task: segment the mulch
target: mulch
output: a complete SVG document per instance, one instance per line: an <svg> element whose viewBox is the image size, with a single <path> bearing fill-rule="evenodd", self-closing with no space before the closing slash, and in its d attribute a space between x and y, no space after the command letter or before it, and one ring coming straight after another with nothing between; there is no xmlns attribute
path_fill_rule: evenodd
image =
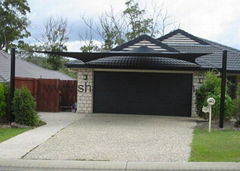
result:
<svg viewBox="0 0 240 171"><path fill-rule="evenodd" d="M0 128L11 128L11 125L10 124L6 124L0 123Z"/></svg>
<svg viewBox="0 0 240 171"><path fill-rule="evenodd" d="M224 121L224 126L223 128L219 128L219 121L212 121L211 128L214 130L239 130L240 132L240 127L236 127L235 125L235 121ZM208 129L208 125L209 125L208 121L204 120L199 120L198 119L197 124L195 128L199 128L204 129L204 128Z"/></svg>
<svg viewBox="0 0 240 171"><path fill-rule="evenodd" d="M10 123L12 124L8 123L0 123L0 128L34 128L31 126L29 126L18 124L14 122Z"/></svg>

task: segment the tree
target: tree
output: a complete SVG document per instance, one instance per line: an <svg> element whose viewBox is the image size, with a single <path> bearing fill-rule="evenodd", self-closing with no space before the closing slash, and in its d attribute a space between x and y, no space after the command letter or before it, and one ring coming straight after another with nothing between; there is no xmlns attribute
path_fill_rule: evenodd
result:
<svg viewBox="0 0 240 171"><path fill-rule="evenodd" d="M84 36L80 35L79 36L81 40L81 41L84 45L80 47L80 50L83 52L92 52L100 50L99 46L95 43L94 44L93 35L93 22L92 20L88 20L83 17L82 19L86 25L87 25L89 29L84 33Z"/></svg>
<svg viewBox="0 0 240 171"><path fill-rule="evenodd" d="M4 50L6 51L13 46L14 46L14 41L30 36L30 32L27 31L27 27L29 24L29 22L26 16L26 14L30 12L30 9L28 5L27 0L4 0L0 1L0 50Z"/></svg>
<svg viewBox="0 0 240 171"><path fill-rule="evenodd" d="M126 34L126 37L128 41L133 39L141 35L142 34L146 34L150 33L150 30L151 24L153 20L152 18L148 18L145 16L145 12L147 12L143 9L140 9L139 4L135 2L133 1L135 0L129 0L124 4L126 5L126 9L123 12L124 15L127 16L127 20L128 30Z"/></svg>
<svg viewBox="0 0 240 171"><path fill-rule="evenodd" d="M104 42L102 46L103 51L104 50L108 50L112 49L115 45L117 45L121 44L125 42L124 37L124 27L125 23L123 22L121 14L120 16L115 15L112 8L111 9L110 13L105 13L99 18L100 24L100 30L98 30L99 35L100 35Z"/></svg>
<svg viewBox="0 0 240 171"><path fill-rule="evenodd" d="M82 52L94 52L99 50L99 47L98 46L94 44L93 40L88 40L90 41L85 41L85 45L81 46L80 49Z"/></svg>
<svg viewBox="0 0 240 171"><path fill-rule="evenodd" d="M48 21L47 21L45 25L44 32L42 35L42 39L41 41L42 43L43 44L38 47L39 48L46 51L60 52L68 50L67 49L66 42L67 42L69 38L68 35L69 34L67 28L67 20L62 18L56 18L50 17ZM54 55L48 55L47 57L47 61L52 69L54 70L58 70L63 67L63 57L58 56Z"/></svg>
<svg viewBox="0 0 240 171"><path fill-rule="evenodd" d="M67 49L66 42L69 40L68 35L69 33L67 27L67 20L66 20L62 18L56 18L50 17L47 21L44 26L44 30L37 44L33 45L26 44L25 42L19 40L18 47L21 51L20 52L21 59L22 58L27 61L35 64L44 68L50 69L57 70L66 74L72 77L76 78L76 72L65 68L63 64L69 61L68 59L64 59L63 57L54 55L50 55L38 54L32 52L35 51L50 51L57 52L66 51Z"/></svg>
<svg viewBox="0 0 240 171"><path fill-rule="evenodd" d="M143 34L147 34L153 37L161 36L165 34L166 30L170 30L174 28L175 30L175 22L171 21L171 17L169 17L167 11L160 8L159 5L153 4L151 12L144 9L141 9L139 4L133 0L128 0L125 2L126 8L120 13L113 13L117 10L112 9L108 12L103 13L101 17L99 17L95 24L95 27L90 27L89 21L84 20L84 23L90 31L88 32L97 33L101 38L103 43L101 47L102 50L111 50L112 48L125 42L133 39ZM84 45L84 49L92 49L92 44Z"/></svg>
<svg viewBox="0 0 240 171"><path fill-rule="evenodd" d="M113 9L111 7L111 12L109 13L105 13L98 18L99 22L98 24L93 22L93 20L91 19L82 18L83 23L87 26L87 30L84 34L84 36L80 35L81 42L84 42L84 45L80 47L81 51L86 52L90 52L102 50L108 50L112 49L115 45L117 45L121 44L125 42L124 37L123 27L122 27L125 23L124 24L121 18L122 17L117 16L113 13ZM93 39L94 36L100 36L101 40L103 41L103 45L96 44Z"/></svg>

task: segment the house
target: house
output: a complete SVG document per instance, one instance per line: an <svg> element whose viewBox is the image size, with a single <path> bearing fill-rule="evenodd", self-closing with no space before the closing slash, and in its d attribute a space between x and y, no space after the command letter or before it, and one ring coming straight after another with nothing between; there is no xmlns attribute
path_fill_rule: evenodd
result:
<svg viewBox="0 0 240 171"><path fill-rule="evenodd" d="M144 35L137 38L112 49L111 53L119 52L117 56L106 57L85 61L77 60L66 64L67 67L72 68L78 71L78 112L83 113L110 113L133 114L147 114L158 115L181 116L188 116L186 117L196 116L195 96L196 90L202 83L204 76L204 72L213 69L221 69L222 65L222 54L223 50L227 50L227 68L228 78L233 82L240 82L240 50L225 46L193 35L180 29L178 29L157 39ZM182 59L185 59L184 53L189 57L193 53L203 54L195 59L196 56L190 60L172 59L166 55L171 53L183 53ZM125 52L136 52L140 54L139 56L120 56ZM163 53L167 56L153 56L157 53ZM144 56L144 53L153 54L152 56ZM234 91L234 87L231 89Z"/></svg>
<svg viewBox="0 0 240 171"><path fill-rule="evenodd" d="M58 71L49 70L36 65L17 57L16 59L15 76L15 84L17 89L23 86L27 87L29 89L36 100L37 104L37 110L39 111L54 112L58 112L61 107L67 107L69 108L72 104L76 102L76 98L77 94L75 90L77 85L76 79L72 78L65 74ZM0 82L6 83L10 81L10 67L11 59L10 55L5 52L0 51Z"/></svg>

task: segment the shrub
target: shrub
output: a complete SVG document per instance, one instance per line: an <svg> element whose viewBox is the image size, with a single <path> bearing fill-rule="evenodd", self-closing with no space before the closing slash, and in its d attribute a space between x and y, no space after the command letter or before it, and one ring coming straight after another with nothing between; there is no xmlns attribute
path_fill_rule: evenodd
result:
<svg viewBox="0 0 240 171"><path fill-rule="evenodd" d="M5 90L4 85L0 83L0 121L5 121L6 115L6 106L7 102L6 104Z"/></svg>
<svg viewBox="0 0 240 171"><path fill-rule="evenodd" d="M6 108L5 110L6 114L5 118L3 118L5 122L11 121L10 120L10 116L8 114L10 106L9 105L9 94L10 88L9 84L4 84L4 92L5 96Z"/></svg>
<svg viewBox="0 0 240 171"><path fill-rule="evenodd" d="M237 87L237 98L233 100L233 107L234 105L233 110L233 115L236 120L236 124L234 124L238 127L240 127L240 82Z"/></svg>
<svg viewBox="0 0 240 171"><path fill-rule="evenodd" d="M203 106L207 106L207 100L209 97L213 97L214 98L216 102L214 106L213 107L213 113L212 117L213 119L217 119L219 117L220 109L220 104L221 84L221 79L214 74L214 72L207 72L203 83L200 87L196 92L196 98L197 114L201 117L205 119L209 118L208 117L208 113L206 113L202 112L202 108ZM233 105L233 103L231 97L227 94L227 90L226 92L225 99L225 111L224 115L225 119L230 119L232 115Z"/></svg>
<svg viewBox="0 0 240 171"><path fill-rule="evenodd" d="M27 88L23 87L21 89L17 89L15 92L13 100L13 113L15 117L15 122L17 123L26 125L31 126L37 126L39 123L39 119L35 109L36 108L36 104L35 101L30 92Z"/></svg>

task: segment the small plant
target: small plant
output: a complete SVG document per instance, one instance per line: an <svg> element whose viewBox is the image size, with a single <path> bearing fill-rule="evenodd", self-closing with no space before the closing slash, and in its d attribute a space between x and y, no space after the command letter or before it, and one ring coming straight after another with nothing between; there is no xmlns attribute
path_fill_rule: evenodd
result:
<svg viewBox="0 0 240 171"><path fill-rule="evenodd" d="M21 124L31 126L38 126L40 121L38 116L36 112L36 105L35 101L30 92L27 88L23 87L21 89L17 89L15 92L13 102L13 113L15 117L15 122Z"/></svg>
<svg viewBox="0 0 240 171"><path fill-rule="evenodd" d="M208 117L208 114L201 111L203 106L207 106L207 100L209 97L213 97L216 101L215 105L213 107L213 114L212 118L216 120L219 116L220 110L220 104L221 84L221 80L219 77L218 78L214 72L207 72L205 76L205 79L203 83L199 89L197 89L196 94L196 98L197 112L199 116L205 119L209 118ZM232 117L233 103L231 97L227 94L227 90L226 92L225 99L225 110L224 115L225 119L229 119Z"/></svg>
<svg viewBox="0 0 240 171"><path fill-rule="evenodd" d="M4 121L6 117L6 105L5 90L4 85L0 83L0 121Z"/></svg>

